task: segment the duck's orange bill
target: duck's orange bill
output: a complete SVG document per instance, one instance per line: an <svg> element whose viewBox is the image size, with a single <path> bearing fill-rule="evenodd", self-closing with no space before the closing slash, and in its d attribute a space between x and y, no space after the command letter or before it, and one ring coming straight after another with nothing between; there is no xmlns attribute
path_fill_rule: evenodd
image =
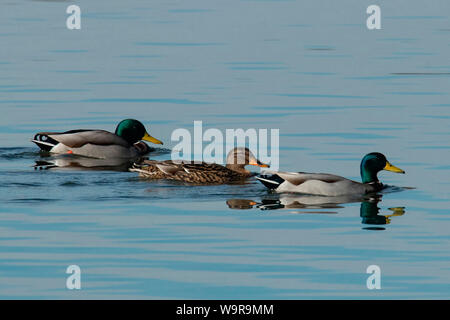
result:
<svg viewBox="0 0 450 320"><path fill-rule="evenodd" d="M255 163L255 162L248 163L251 165L257 166L265 168L267 168L271 167L267 164L262 163L258 161L258 162Z"/></svg>

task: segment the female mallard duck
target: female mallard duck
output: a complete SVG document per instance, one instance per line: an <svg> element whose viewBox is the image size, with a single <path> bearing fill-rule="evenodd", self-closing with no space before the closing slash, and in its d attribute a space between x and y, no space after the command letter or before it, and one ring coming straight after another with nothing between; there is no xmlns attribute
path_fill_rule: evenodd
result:
<svg viewBox="0 0 450 320"><path fill-rule="evenodd" d="M153 179L164 179L181 181L194 184L224 184L242 180L249 177L253 174L245 169L245 165L253 165L261 167L270 167L260 162L251 152L248 148L235 148L228 153L227 157L226 166L213 163L207 163L203 162L199 163L175 161L170 160L162 161L146 160L141 164L136 164L129 170L136 172L142 177Z"/></svg>
<svg viewBox="0 0 450 320"><path fill-rule="evenodd" d="M96 158L134 158L140 156L149 152L149 147L139 140L148 141L157 144L163 144L161 141L149 135L146 130L143 124L137 120L131 119L126 119L119 123L114 133L103 130L73 130L65 132L38 132L31 141L35 143L44 151L60 154L71 154Z"/></svg>
<svg viewBox="0 0 450 320"><path fill-rule="evenodd" d="M267 187L278 192L292 192L328 196L337 196L355 194L366 194L380 191L385 186L377 179L377 173L382 170L385 170L400 173L405 173L403 170L394 166L389 163L384 155L380 153L375 152L365 155L361 162L360 169L362 179L362 183L350 180L336 175L321 173L308 173L300 172L296 173L290 172L275 172L271 174L260 175L257 179Z"/></svg>

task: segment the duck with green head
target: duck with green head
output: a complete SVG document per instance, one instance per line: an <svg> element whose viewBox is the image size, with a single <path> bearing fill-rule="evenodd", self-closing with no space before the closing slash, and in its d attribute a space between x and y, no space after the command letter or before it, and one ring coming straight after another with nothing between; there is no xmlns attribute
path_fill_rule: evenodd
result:
<svg viewBox="0 0 450 320"><path fill-rule="evenodd" d="M360 170L362 183L347 179L341 176L325 173L286 172L267 172L256 178L270 189L279 192L292 192L319 195L328 196L336 196L356 194L364 194L377 192L383 189L384 185L379 181L377 175L381 170L385 170L398 173L406 173L401 169L394 166L389 162L383 154L376 152L368 154L361 160Z"/></svg>
<svg viewBox="0 0 450 320"><path fill-rule="evenodd" d="M44 151L59 154L72 154L76 155L102 159L111 158L135 158L144 155L150 151L149 147L140 140L148 141L157 144L163 144L161 141L149 135L143 124L139 121L134 119L127 119L121 121L117 126L115 133L103 130L92 130L80 129L63 132L38 132L31 141L38 145Z"/></svg>

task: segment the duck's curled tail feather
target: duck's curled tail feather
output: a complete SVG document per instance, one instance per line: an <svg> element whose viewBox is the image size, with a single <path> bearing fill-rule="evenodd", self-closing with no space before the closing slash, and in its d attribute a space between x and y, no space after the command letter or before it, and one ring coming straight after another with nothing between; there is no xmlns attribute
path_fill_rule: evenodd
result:
<svg viewBox="0 0 450 320"><path fill-rule="evenodd" d="M256 177L261 183L269 189L273 190L278 188L280 184L282 184L285 180L276 174L263 174Z"/></svg>
<svg viewBox="0 0 450 320"><path fill-rule="evenodd" d="M31 141L35 143L41 150L49 152L54 147L58 144L58 141L50 137L45 133L39 132L41 133L37 133Z"/></svg>

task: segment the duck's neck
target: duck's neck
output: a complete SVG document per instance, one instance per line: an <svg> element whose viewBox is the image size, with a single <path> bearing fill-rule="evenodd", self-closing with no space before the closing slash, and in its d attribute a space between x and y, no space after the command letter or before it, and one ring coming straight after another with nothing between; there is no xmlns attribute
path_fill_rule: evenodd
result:
<svg viewBox="0 0 450 320"><path fill-rule="evenodd" d="M364 167L362 164L360 170L361 175L362 183L369 183L378 182L377 172Z"/></svg>
<svg viewBox="0 0 450 320"><path fill-rule="evenodd" d="M239 173L243 175L250 175L251 173L247 170L246 170L244 165L240 164L226 164L226 168L227 168L231 170Z"/></svg>

